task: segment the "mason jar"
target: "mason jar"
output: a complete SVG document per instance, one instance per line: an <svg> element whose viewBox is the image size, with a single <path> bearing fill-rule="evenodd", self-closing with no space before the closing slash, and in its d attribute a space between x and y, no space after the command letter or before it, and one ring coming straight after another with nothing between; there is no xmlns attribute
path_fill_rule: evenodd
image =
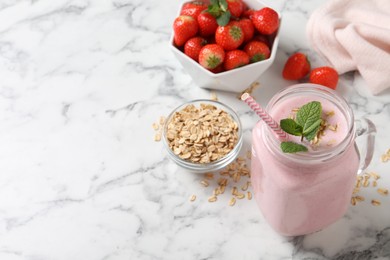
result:
<svg viewBox="0 0 390 260"><path fill-rule="evenodd" d="M274 133L263 121L259 121L252 130L252 146L251 179L256 201L264 217L273 228L282 235L291 236L307 234L320 230L336 221L344 215L349 206L357 174L362 173L369 163L372 157L374 147L375 127L369 119L354 120L353 111L345 100L333 90L314 84L297 84L284 89L273 97L269 102L265 110L276 119L281 109L290 109L293 102L297 103L301 100L307 101L318 100L338 111L340 123L345 127L343 137L334 145L320 149L309 149L309 152L299 152L294 154L281 152L280 141ZM367 139L361 151L364 158L360 158L360 153L354 138L365 135Z"/></svg>

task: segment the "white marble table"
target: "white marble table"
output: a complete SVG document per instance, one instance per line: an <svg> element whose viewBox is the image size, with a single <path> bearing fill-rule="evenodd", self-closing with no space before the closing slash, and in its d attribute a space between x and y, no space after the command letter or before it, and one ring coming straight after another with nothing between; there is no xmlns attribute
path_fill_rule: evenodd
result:
<svg viewBox="0 0 390 260"><path fill-rule="evenodd" d="M164 152L162 143L154 142L152 123L183 102L191 99L211 97L210 91L197 87L174 58L168 47L171 26L179 5L178 1L138 0L56 0L13 1L1 0L0 5L0 260L48 260L181 259L390 259L390 196L380 197L372 187L359 192L367 201L350 207L345 217L322 231L302 237L286 238L275 233L264 220L254 200L241 200L233 207L229 207L227 195L215 203L206 202L211 190L199 184L201 177L184 171L170 161ZM259 79L261 86L253 94L263 105L276 91L292 83L282 79L280 73L288 54L298 50L308 53L314 67L323 63L310 48L305 37L305 25L310 13L324 1L267 1L284 14L279 49L274 65ZM338 91L346 98L353 108L357 117L366 116L377 124L378 132L374 158L369 170L381 175L378 185L390 188L390 163L382 163L379 158L390 146L390 90L378 96L369 95L364 82L358 74L350 73L341 77ZM244 153L250 147L250 132L257 118L247 107L236 99L234 94L217 92L218 98L236 109L242 118L245 135ZM375 207L368 202L373 198L379 198L383 205ZM194 193L198 199L191 203L188 198Z"/></svg>

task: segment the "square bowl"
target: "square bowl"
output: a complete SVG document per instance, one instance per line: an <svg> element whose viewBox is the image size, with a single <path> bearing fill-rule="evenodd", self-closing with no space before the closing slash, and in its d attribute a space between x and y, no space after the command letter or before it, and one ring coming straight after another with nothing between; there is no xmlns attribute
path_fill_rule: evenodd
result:
<svg viewBox="0 0 390 260"><path fill-rule="evenodd" d="M271 53L269 58L258 62L249 64L242 67L231 70L218 73L214 73L204 68L198 63L186 55L174 45L174 34L173 29L170 40L170 47L175 56L189 75L191 76L193 80L199 87L203 88L220 90L240 93L246 89L262 75L272 64L275 58L279 39L279 35L281 20L281 14L278 12L280 22L279 27L270 43L270 49ZM257 10L268 6L257 0L244 0L245 3L249 8ZM183 3L179 10L178 17L182 8L185 3Z"/></svg>

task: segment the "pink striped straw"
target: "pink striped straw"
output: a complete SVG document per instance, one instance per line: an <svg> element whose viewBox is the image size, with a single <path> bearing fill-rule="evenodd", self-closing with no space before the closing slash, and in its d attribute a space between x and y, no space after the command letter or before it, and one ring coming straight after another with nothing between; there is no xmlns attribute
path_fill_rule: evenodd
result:
<svg viewBox="0 0 390 260"><path fill-rule="evenodd" d="M248 93L244 93L241 97L241 101L242 100L247 103L247 104L264 122L276 133L280 140L288 140L288 137L287 133L283 131L275 120L257 103Z"/></svg>

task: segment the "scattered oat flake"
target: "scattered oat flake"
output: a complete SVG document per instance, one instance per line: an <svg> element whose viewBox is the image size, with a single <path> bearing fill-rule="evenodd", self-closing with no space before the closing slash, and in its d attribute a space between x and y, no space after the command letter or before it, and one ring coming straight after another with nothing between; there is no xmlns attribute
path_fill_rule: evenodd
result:
<svg viewBox="0 0 390 260"><path fill-rule="evenodd" d="M389 161L390 160L390 156L386 154L383 154L381 157L381 161L384 162L384 163Z"/></svg>
<svg viewBox="0 0 390 260"><path fill-rule="evenodd" d="M248 201L249 200L253 199L252 198L252 193L248 191L247 194Z"/></svg>
<svg viewBox="0 0 390 260"><path fill-rule="evenodd" d="M241 193L237 193L236 196L238 199L242 199L245 198L245 195Z"/></svg>
<svg viewBox="0 0 390 260"><path fill-rule="evenodd" d="M157 123L153 123L152 125L153 129L157 131L158 129L159 131L159 125Z"/></svg>
<svg viewBox="0 0 390 260"><path fill-rule="evenodd" d="M383 188L379 188L378 190L377 188L377 192L382 195L387 196L388 194L388 190Z"/></svg>
<svg viewBox="0 0 390 260"><path fill-rule="evenodd" d="M154 141L158 142L161 141L161 134L160 133L156 133L154 137Z"/></svg>
<svg viewBox="0 0 390 260"><path fill-rule="evenodd" d="M377 206L381 205L381 202L377 200L373 199L371 202L372 205Z"/></svg>
<svg viewBox="0 0 390 260"><path fill-rule="evenodd" d="M203 180L200 182L204 187L208 187L209 186L209 182L207 180Z"/></svg>
<svg viewBox="0 0 390 260"><path fill-rule="evenodd" d="M376 180L378 180L380 177L381 176L376 173L372 172L371 172L368 174Z"/></svg>
<svg viewBox="0 0 390 260"><path fill-rule="evenodd" d="M355 200L359 202L361 202L365 200L366 199L362 196L355 196Z"/></svg>
<svg viewBox="0 0 390 260"><path fill-rule="evenodd" d="M166 118L163 116L161 116L159 121L160 125L164 125Z"/></svg>
<svg viewBox="0 0 390 260"><path fill-rule="evenodd" d="M191 203L192 202L196 200L196 195L192 195L190 198Z"/></svg>
<svg viewBox="0 0 390 260"><path fill-rule="evenodd" d="M375 187L377 186L377 181L374 180L372 183L372 186Z"/></svg>
<svg viewBox="0 0 390 260"><path fill-rule="evenodd" d="M359 178L356 183L355 187L360 188L361 186L361 181Z"/></svg>
<svg viewBox="0 0 390 260"><path fill-rule="evenodd" d="M232 197L229 202L229 206L234 206L236 202L236 199L233 197Z"/></svg>
<svg viewBox="0 0 390 260"><path fill-rule="evenodd" d="M213 90L211 93L211 100L218 101L218 99L217 95Z"/></svg>
<svg viewBox="0 0 390 260"><path fill-rule="evenodd" d="M242 191L246 191L247 190L249 186L249 182L246 182L241 188Z"/></svg>
<svg viewBox="0 0 390 260"><path fill-rule="evenodd" d="M354 207L356 204L356 199L357 198L353 197L351 199L351 203Z"/></svg>
<svg viewBox="0 0 390 260"><path fill-rule="evenodd" d="M217 197L216 196L213 196L209 197L208 201L210 202L214 202L217 201Z"/></svg>

